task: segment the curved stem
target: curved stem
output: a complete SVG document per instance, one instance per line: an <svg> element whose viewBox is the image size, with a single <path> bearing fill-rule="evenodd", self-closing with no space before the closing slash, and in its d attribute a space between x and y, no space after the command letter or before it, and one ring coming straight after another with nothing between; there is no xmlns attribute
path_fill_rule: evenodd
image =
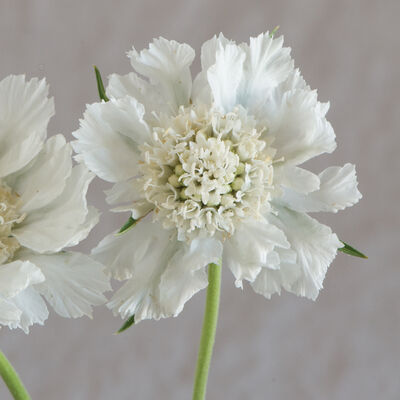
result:
<svg viewBox="0 0 400 400"><path fill-rule="evenodd" d="M0 350L0 374L7 386L10 392L15 400L30 400L30 397L18 375L4 354Z"/></svg>
<svg viewBox="0 0 400 400"><path fill-rule="evenodd" d="M215 340L215 336L218 318L221 278L221 265L213 264L208 265L208 284L205 310L200 344L199 348L193 393L193 400L204 400L205 398L207 383L209 368L212 355L213 347Z"/></svg>

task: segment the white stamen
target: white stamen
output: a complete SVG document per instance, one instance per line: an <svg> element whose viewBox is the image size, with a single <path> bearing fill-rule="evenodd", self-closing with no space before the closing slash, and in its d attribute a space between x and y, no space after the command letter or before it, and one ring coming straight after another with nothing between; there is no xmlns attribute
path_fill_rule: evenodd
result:
<svg viewBox="0 0 400 400"><path fill-rule="evenodd" d="M265 141L259 139L263 128L257 129L255 120L240 107L225 115L207 107L198 105L186 108L180 107L178 115L165 122L168 126L161 126L153 130L153 141L142 146L141 181L144 195L149 202L155 204L155 218L161 220L166 229L178 229L178 238L190 239L205 232L211 236L220 231L223 236L233 234L236 225L244 218L253 217L258 219L262 207L269 209L269 193L272 188L273 167L272 166L274 150L266 145Z"/></svg>

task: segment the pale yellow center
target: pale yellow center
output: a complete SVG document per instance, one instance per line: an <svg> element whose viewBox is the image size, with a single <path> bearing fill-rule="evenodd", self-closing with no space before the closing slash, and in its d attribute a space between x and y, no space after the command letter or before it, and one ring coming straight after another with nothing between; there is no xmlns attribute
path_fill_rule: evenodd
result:
<svg viewBox="0 0 400 400"><path fill-rule="evenodd" d="M273 170L272 163L275 151L262 137L263 129L258 129L255 120L242 109L237 109L225 115L215 110L200 106L193 106L186 108L181 108L178 115L165 122L165 126L153 128L153 141L142 146L143 161L141 165L143 191L147 201L155 206L155 217L160 220L167 229L177 228L179 240L189 239L204 234L212 236L219 231L223 237L233 234L236 225L246 218L259 218L269 205L270 191L272 187Z"/></svg>
<svg viewBox="0 0 400 400"><path fill-rule="evenodd" d="M19 196L0 179L0 265L12 260L16 251L21 247L18 241L12 234L12 230L15 224L21 222L25 216L19 213Z"/></svg>

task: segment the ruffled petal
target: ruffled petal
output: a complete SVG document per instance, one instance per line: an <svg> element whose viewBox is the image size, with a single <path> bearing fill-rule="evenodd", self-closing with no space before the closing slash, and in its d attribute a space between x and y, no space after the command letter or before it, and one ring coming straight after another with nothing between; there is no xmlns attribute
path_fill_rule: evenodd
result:
<svg viewBox="0 0 400 400"><path fill-rule="evenodd" d="M39 268L29 261L25 261L17 260L0 266L0 295L6 298L10 298L15 296L29 286L43 282L45 278Z"/></svg>
<svg viewBox="0 0 400 400"><path fill-rule="evenodd" d="M88 105L84 114L84 118L80 120L80 127L77 131L73 132L73 136L79 140L72 142L73 149L78 153L78 161L84 161L88 168L101 178L107 181L116 182L128 179L138 174L138 166L139 154L136 141L132 140L134 133L133 127L129 132L120 132L116 129L121 125L114 127L106 117L110 118L114 111L116 114L112 120L118 122L118 118L123 114L125 119L123 124L126 128L126 121L135 121L133 125L140 125L140 121L136 117L144 110L139 110L135 108L135 104L139 105L132 99L121 100L127 108L123 111L119 111L117 105L120 104L120 100L112 100L106 103L97 103ZM129 115L128 109L132 113Z"/></svg>
<svg viewBox="0 0 400 400"><path fill-rule="evenodd" d="M216 106L220 108L222 112L228 112L232 110L235 105L237 105L238 90L243 74L243 65L245 58L245 52L239 47L233 44L229 44L224 47L220 46L216 54L216 62L208 70L207 75L209 84L211 88L214 101Z"/></svg>
<svg viewBox="0 0 400 400"><path fill-rule="evenodd" d="M337 237L328 226L321 224L316 220L303 213L295 212L283 207L279 207L277 218L269 217L275 220L276 225L284 232L290 244L290 248L296 252L296 266L299 271L298 277L289 287L285 287L285 289L297 295L309 298L315 300L323 286L323 282L328 268L335 257L338 249L343 246Z"/></svg>
<svg viewBox="0 0 400 400"><path fill-rule="evenodd" d="M144 119L145 110L143 105L138 102L135 98L128 96L120 99L112 99L103 105L102 115L104 119L112 128L115 132L123 135L129 138L138 146L151 139L150 130Z"/></svg>
<svg viewBox="0 0 400 400"><path fill-rule="evenodd" d="M153 120L151 113L154 110L167 113L171 110L167 105L162 94L157 87L142 79L134 72L132 72L125 75L113 74L110 75L108 85L106 89L106 93L109 98L121 98L129 96L135 99L145 107L145 120Z"/></svg>
<svg viewBox="0 0 400 400"><path fill-rule="evenodd" d="M134 265L142 258L147 251L147 247L151 245L151 239L155 237L155 233L159 225L153 224L147 219L140 221L139 226L135 226L121 234L115 232L108 235L100 241L98 245L92 250L92 257L104 265L107 273L115 279L122 281L132 277L134 269Z"/></svg>
<svg viewBox="0 0 400 400"><path fill-rule="evenodd" d="M125 181L118 182L113 185L112 188L105 191L106 195L106 199L107 203L111 205L130 204L136 201L144 199L142 198L144 197L140 194L138 185L137 180L135 178Z"/></svg>
<svg viewBox="0 0 400 400"><path fill-rule="evenodd" d="M46 304L39 293L32 287L28 287L17 295L8 301L20 310L21 312L20 318L18 322L14 322L9 324L10 329L21 328L25 333L29 333L29 327L35 324L43 325L49 314Z"/></svg>
<svg viewBox="0 0 400 400"><path fill-rule="evenodd" d="M272 90L287 79L288 75L293 69L293 62L290 56L291 49L287 47L283 47L283 36L276 38L272 38L268 32L263 33L256 37L250 37L250 45L244 44L240 47L246 52L246 59L244 65L244 72L238 95L238 103L251 110L256 110L266 102Z"/></svg>
<svg viewBox="0 0 400 400"><path fill-rule="evenodd" d="M0 298L0 325L10 326L18 324L19 321L22 313L23 312L16 307L16 306L5 299Z"/></svg>
<svg viewBox="0 0 400 400"><path fill-rule="evenodd" d="M272 264L271 262L268 266L264 266L256 278L251 284L255 292L264 296L269 299L275 293L280 295L282 288L289 291L294 282L298 280L300 275L300 270L296 264L297 255L296 252L290 249L283 249L279 248L274 251L276 258Z"/></svg>
<svg viewBox="0 0 400 400"><path fill-rule="evenodd" d="M336 147L335 136L332 126L326 119L326 114L329 108L329 104L323 104L317 101L317 92L306 89L295 89L295 90L283 92L280 90L275 91L268 102L263 109L262 115L268 128L267 136L274 138L273 146L277 151L275 158L277 160L282 159L285 164L298 165L314 157L324 153L330 153L334 151Z"/></svg>
<svg viewBox="0 0 400 400"><path fill-rule="evenodd" d="M169 41L161 37L155 40L150 44L148 49L144 49L139 53L133 48L129 54L133 68L139 73L148 78L154 84L159 85L161 91L173 110L177 110L180 105L187 106L189 103L192 85L190 67L195 56L194 50L188 44L181 44L175 41Z"/></svg>
<svg viewBox="0 0 400 400"><path fill-rule="evenodd" d="M94 177L87 169L84 165L77 165L72 170L71 176L67 180L65 188L62 194L54 201L48 205L29 214L24 221L13 230L13 234L23 246L40 253L61 251L64 247L75 245L86 236L91 228L98 221L98 213L93 209L88 209L86 197L88 186Z"/></svg>
<svg viewBox="0 0 400 400"><path fill-rule="evenodd" d="M116 207L112 208L111 211L116 212L124 212L131 211L133 219L139 219L151 211L155 206L147 201L141 193L136 179L132 179L128 181L117 182L111 189L106 191L106 199L107 203Z"/></svg>
<svg viewBox="0 0 400 400"><path fill-rule="evenodd" d="M308 193L313 192L319 189L320 185L320 181L319 177L311 172L301 168L290 165L283 164L274 168L274 181L276 185L293 190L299 193Z"/></svg>
<svg viewBox="0 0 400 400"><path fill-rule="evenodd" d="M271 224L266 220L252 220L240 225L236 230L233 236L224 243L224 249L223 264L229 267L234 275L236 280L235 285L242 288L242 280L253 282L263 267L269 265L269 257L271 252L277 247L288 248L289 244L283 232L275 226Z"/></svg>
<svg viewBox="0 0 400 400"><path fill-rule="evenodd" d="M51 255L41 255L28 252L24 252L23 256L34 262L40 269L45 277L45 281L36 286L37 291L42 294L57 313L63 317L70 318L76 318L86 315L92 317L92 306L101 305L107 300L103 293L111 289L108 278L103 271L104 267L100 264L89 257L80 253L70 252Z"/></svg>
<svg viewBox="0 0 400 400"><path fill-rule="evenodd" d="M46 136L47 125L50 119L54 114L54 104L53 99L48 99L48 86L44 79L40 80L34 78L29 81L25 81L25 76L21 75L17 76L11 75L0 81L0 178L8 175L21 169L33 159L41 149Z"/></svg>
<svg viewBox="0 0 400 400"><path fill-rule="evenodd" d="M356 186L358 186L355 168L353 164L346 164L342 167L329 167L319 174L320 188L308 194L304 194L298 191L290 189L285 190L280 201L293 210L301 212L335 212L342 210L355 204L363 197Z"/></svg>
<svg viewBox="0 0 400 400"><path fill-rule="evenodd" d="M207 275L204 267L211 263L219 263L222 255L222 245L218 240L207 238L202 239L196 239L191 242L189 246L180 244L178 251L173 255L161 277L159 288L160 296L160 303L162 305L164 316L177 316L182 310L186 302L195 294L199 291L207 287L208 283Z"/></svg>
<svg viewBox="0 0 400 400"><path fill-rule="evenodd" d="M10 187L16 192L20 194L20 202L21 206L20 211L28 213L36 209L41 208L51 202L62 193L66 184L66 179L70 176L72 168L71 149L70 145L66 143L65 138L61 135L56 135L47 140L42 150L34 160L24 168L18 172L6 178L6 180ZM52 171L51 175L48 171Z"/></svg>
<svg viewBox="0 0 400 400"><path fill-rule="evenodd" d="M211 239L195 240L189 245L184 242L177 242L175 236L170 231L163 229L159 223L152 223L150 218L146 218L133 228L118 236L110 235L103 240L93 252L94 257L108 267L118 279L131 277L114 295L108 305L115 313L119 313L124 318L135 314L135 321L138 322L143 319L157 319L178 314L182 309L185 302L195 293L207 284L203 269L208 263L217 262L221 256L222 248L220 243Z"/></svg>
<svg viewBox="0 0 400 400"><path fill-rule="evenodd" d="M202 69L193 81L192 98L193 102L205 104L212 104L212 98L211 89L208 83L207 72L210 67L215 64L216 60L216 53L219 48L224 48L228 44L233 44L235 43L224 37L224 36L221 32L218 37L216 35L212 38L204 43L201 48L201 65Z"/></svg>

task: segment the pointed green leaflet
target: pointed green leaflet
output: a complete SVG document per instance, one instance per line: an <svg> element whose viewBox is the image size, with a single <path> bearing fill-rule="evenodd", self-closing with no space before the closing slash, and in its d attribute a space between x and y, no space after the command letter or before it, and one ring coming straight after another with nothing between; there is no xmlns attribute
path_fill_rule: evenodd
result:
<svg viewBox="0 0 400 400"><path fill-rule="evenodd" d="M342 242L344 246L343 247L338 249L340 251L346 254L357 257L367 259L368 257L362 253L346 243L342 241L340 242Z"/></svg>
<svg viewBox="0 0 400 400"><path fill-rule="evenodd" d="M126 330L130 327L135 323L135 315L133 315L127 319L121 327L116 333L118 334L121 333Z"/></svg>
<svg viewBox="0 0 400 400"><path fill-rule="evenodd" d="M96 75L97 86L99 94L100 99L105 101L105 102L109 101L109 99L106 94L102 79L100 72L96 66L94 66L95 75Z"/></svg>

